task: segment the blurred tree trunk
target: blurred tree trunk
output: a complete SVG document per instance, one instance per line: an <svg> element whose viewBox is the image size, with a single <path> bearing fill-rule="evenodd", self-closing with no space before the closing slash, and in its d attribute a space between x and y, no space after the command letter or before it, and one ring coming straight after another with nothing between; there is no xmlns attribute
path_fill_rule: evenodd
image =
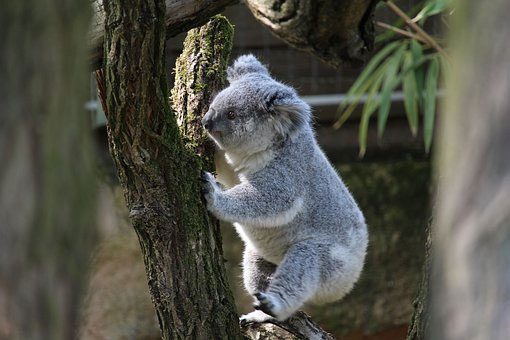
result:
<svg viewBox="0 0 510 340"><path fill-rule="evenodd" d="M448 86L448 96L440 130L438 166L439 179L434 244L435 255L432 294L432 327L430 339L508 339L510 332L510 155L509 147L510 129L510 21L508 17L510 2L502 0L487 1L464 0L456 1L455 24L451 33L453 69Z"/></svg>
<svg viewBox="0 0 510 340"><path fill-rule="evenodd" d="M148 277L149 287L164 339L235 339L241 337L232 297L225 275L218 224L210 219L201 201L199 176L201 168L211 168L210 157L197 157L198 140L204 140L203 132L197 126L213 91L218 90L223 83L226 65L231 48L233 28L224 18L215 19L202 30L193 30L191 41L185 41L185 50L192 51L177 64L177 81L173 105L182 109L184 118L190 109L194 114L183 127L184 136L181 136L175 115L169 108L165 74L165 2L161 0L139 0L126 3L120 0L105 1L106 24L105 49L106 108L110 149L116 165L133 226L139 238Z"/></svg>
<svg viewBox="0 0 510 340"><path fill-rule="evenodd" d="M0 39L2 46L0 53L0 288L0 339L70 339L74 337L79 303L84 284L89 255L95 240L93 167L89 120L84 109L89 84L86 40L90 17L90 3L86 0L34 0L3 2L0 14Z"/></svg>
<svg viewBox="0 0 510 340"><path fill-rule="evenodd" d="M429 309L429 294L431 262L431 244L432 238L430 225L428 226L426 232L425 257L422 271L422 275L417 296L413 302L413 308L414 306L413 314L411 318L406 339L409 340L421 340L425 339L428 329L430 316Z"/></svg>

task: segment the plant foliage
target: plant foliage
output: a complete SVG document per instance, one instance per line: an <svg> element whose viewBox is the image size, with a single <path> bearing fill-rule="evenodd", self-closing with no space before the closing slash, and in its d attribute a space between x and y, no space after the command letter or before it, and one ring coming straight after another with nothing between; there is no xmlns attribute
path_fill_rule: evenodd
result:
<svg viewBox="0 0 510 340"><path fill-rule="evenodd" d="M338 128L342 126L352 114L363 98L364 100L359 129L360 156L364 155L366 151L368 130L370 119L377 111L377 126L378 136L382 138L387 123L392 101L392 96L398 89L402 90L406 115L412 135L416 136L420 127L420 119L422 119L425 151L429 152L431 147L436 109L436 101L439 91L440 79L443 75L449 62L446 54L442 48L435 48L426 39L434 39L425 32L425 36L415 31L410 27L405 31L398 27L407 24L405 18L400 18L394 26L386 25L390 30L381 34L376 41L383 46L371 59L347 93L344 101L338 108L339 117L333 127ZM447 9L447 0L429 0L414 8L410 12L417 15L411 20L421 28L427 18L440 14L445 14Z"/></svg>

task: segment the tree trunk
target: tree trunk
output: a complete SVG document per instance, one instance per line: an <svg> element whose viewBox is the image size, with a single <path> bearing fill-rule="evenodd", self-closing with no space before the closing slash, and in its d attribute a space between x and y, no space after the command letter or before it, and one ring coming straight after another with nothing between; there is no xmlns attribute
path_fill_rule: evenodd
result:
<svg viewBox="0 0 510 340"><path fill-rule="evenodd" d="M440 153L438 159L439 185L434 238L435 259L433 263L435 276L432 291L432 326L431 339L508 339L510 332L510 157L508 146L510 131L510 47L508 40L510 33L510 2L502 0L486 1L465 0L456 2L456 22L452 31L452 58L455 62L448 86L446 106L442 121L438 146Z"/></svg>
<svg viewBox="0 0 510 340"><path fill-rule="evenodd" d="M0 230L0 339L72 339L75 335L77 314L90 254L95 241L94 194L95 190L89 118L83 109L89 84L87 65L87 49L84 45L90 19L89 2L84 0L4 1L0 15L0 39L2 46L0 53Z"/></svg>
<svg viewBox="0 0 510 340"><path fill-rule="evenodd" d="M165 0L166 9L165 20L167 31L167 37L171 37L203 24L208 21L211 16L220 12L227 6L238 2L240 0L218 0L214 1L204 0ZM89 0L93 10L94 17L89 32L90 62L94 70L101 68L103 60L103 50L105 30L105 14L103 0Z"/></svg>
<svg viewBox="0 0 510 340"><path fill-rule="evenodd" d="M374 34L373 21L373 11L378 0L329 0L325 1L305 0L246 0L247 5L258 20L272 30L274 34L294 47L310 52L332 66L338 68L342 66L343 62L359 63L364 61L373 47Z"/></svg>
<svg viewBox="0 0 510 340"><path fill-rule="evenodd" d="M105 2L106 21L105 54L106 105L110 149L115 162L134 228L139 238L148 277L149 287L164 339L240 339L238 320L224 271L220 237L217 224L210 219L201 201L199 177L201 167L209 163L195 154L193 142L197 136L190 129L190 135L182 138L174 115L168 106L164 64L165 40L165 3L161 0L139 0L125 4L119 0ZM192 108L194 117L200 117L206 105L193 106L195 95L203 96L205 102L220 87L224 78L226 64L231 45L232 27L225 19L218 18L200 30L192 33L208 38L192 40L194 46L187 40L187 49L209 50L201 55L192 55L186 62L188 66L197 63L195 78L190 75L178 76L175 93L183 93L183 102L173 103L184 111ZM217 65L216 69L209 67L207 63ZM174 94L174 100L181 100L179 96Z"/></svg>
<svg viewBox="0 0 510 340"><path fill-rule="evenodd" d="M427 237L425 247L425 259L422 271L422 276L417 296L413 303L414 310L410 322L406 339L409 340L424 340L428 331L430 315L429 296L429 287L431 264L431 242L432 238L430 225L426 231Z"/></svg>

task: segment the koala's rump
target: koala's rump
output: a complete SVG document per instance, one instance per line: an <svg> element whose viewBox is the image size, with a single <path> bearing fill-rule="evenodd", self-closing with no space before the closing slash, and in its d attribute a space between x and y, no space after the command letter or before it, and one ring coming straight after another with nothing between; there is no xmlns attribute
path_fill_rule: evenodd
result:
<svg viewBox="0 0 510 340"><path fill-rule="evenodd" d="M367 236L364 230L360 231L354 232L348 245L343 245L336 243L329 245L327 259L321 263L321 275L320 286L315 295L310 299L309 303L319 305L339 300L352 290L353 286L359 279L364 263L367 245Z"/></svg>

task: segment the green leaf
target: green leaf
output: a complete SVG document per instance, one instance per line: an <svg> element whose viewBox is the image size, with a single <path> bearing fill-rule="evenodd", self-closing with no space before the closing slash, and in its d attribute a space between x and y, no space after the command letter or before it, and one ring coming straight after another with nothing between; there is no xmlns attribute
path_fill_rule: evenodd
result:
<svg viewBox="0 0 510 340"><path fill-rule="evenodd" d="M399 83L397 80L397 73L399 69L407 44L400 47L392 56L390 60L384 76L384 81L382 87L378 117L378 136L382 137L391 106L391 95Z"/></svg>
<svg viewBox="0 0 510 340"><path fill-rule="evenodd" d="M427 75L425 86L424 107L424 137L425 149L427 153L429 153L432 142L435 115L436 107L436 99L438 82L439 70L439 62L437 58L434 58L430 63L428 70Z"/></svg>
<svg viewBox="0 0 510 340"><path fill-rule="evenodd" d="M410 128L413 136L416 136L418 129L418 95L416 85L416 81L415 72L410 70L404 74L403 79L404 104ZM404 56L404 65L405 69L410 69L414 63L413 62L413 58L411 52L406 52Z"/></svg>
<svg viewBox="0 0 510 340"><path fill-rule="evenodd" d="M448 0L429 0L423 8L413 19L414 22L418 21L422 24L424 23L425 19L431 16L439 14L443 12L447 9L448 5Z"/></svg>
<svg viewBox="0 0 510 340"><path fill-rule="evenodd" d="M420 60L423 55L423 49L421 44L415 40L411 40L410 47L413 58L414 61Z"/></svg>
<svg viewBox="0 0 510 340"><path fill-rule="evenodd" d="M369 92L367 96L367 100L363 108L360 124L359 133L359 141L360 147L359 156L363 157L366 151L368 129L370 117L379 105L380 101L379 91L383 80L388 68L390 64L390 60L387 60L378 72L377 77Z"/></svg>
<svg viewBox="0 0 510 340"><path fill-rule="evenodd" d="M378 45L387 41L395 36L397 34L391 30L385 30L383 33L379 34L375 37L375 44ZM412 17L416 15L419 11L423 9L423 5L421 1L410 8L407 12L408 16ZM405 21L400 17L391 24L391 25L398 28L402 28L406 25ZM386 6L388 5L384 1L380 1L377 5Z"/></svg>
<svg viewBox="0 0 510 340"><path fill-rule="evenodd" d="M354 111L358 105L361 98L366 92L373 83L378 74L378 69L369 79L367 79L365 83L360 87L355 95L354 99L350 103L350 104L342 113L340 117L333 125L334 128L337 129L341 127L344 124ZM350 102L346 96L345 102Z"/></svg>
<svg viewBox="0 0 510 340"><path fill-rule="evenodd" d="M396 41L386 46L373 56L362 72L358 77L347 93L347 98L351 97L355 97L359 92L359 88L363 87L363 86L367 79L369 79L373 72L385 57L388 55L402 43L401 41Z"/></svg>
<svg viewBox="0 0 510 340"><path fill-rule="evenodd" d="M425 68L422 64L422 66L415 68L415 74L416 82L418 97L419 102L422 102L423 93L424 85L425 72L424 70ZM423 57L423 48L421 44L415 40L411 40L411 51L413 58L413 64L422 59Z"/></svg>
<svg viewBox="0 0 510 340"><path fill-rule="evenodd" d="M349 90L343 103L342 102L337 111L337 115L341 115L338 121L334 125L335 128L339 128L350 116L358 104L361 97L375 80L375 72L384 58L388 55L402 43L401 41L395 41L384 48L376 54L375 54Z"/></svg>

